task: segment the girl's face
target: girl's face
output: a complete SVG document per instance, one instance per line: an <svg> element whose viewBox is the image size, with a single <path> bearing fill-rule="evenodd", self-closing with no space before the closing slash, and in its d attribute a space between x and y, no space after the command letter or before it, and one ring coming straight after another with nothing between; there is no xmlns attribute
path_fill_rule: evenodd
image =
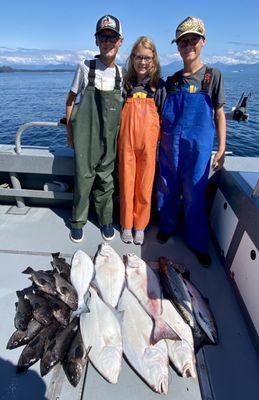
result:
<svg viewBox="0 0 259 400"><path fill-rule="evenodd" d="M133 59L133 66L135 70L137 77L138 81L141 81L150 74L151 71L154 66L153 59L153 54L152 50L146 48L141 45L139 45L136 50L134 54L132 55Z"/></svg>

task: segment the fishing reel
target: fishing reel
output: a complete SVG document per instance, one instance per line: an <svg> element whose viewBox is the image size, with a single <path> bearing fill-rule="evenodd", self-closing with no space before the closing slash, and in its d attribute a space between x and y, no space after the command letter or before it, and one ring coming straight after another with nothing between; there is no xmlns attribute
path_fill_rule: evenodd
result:
<svg viewBox="0 0 259 400"><path fill-rule="evenodd" d="M248 95L244 95L246 94L243 92L236 106L232 108L232 110L230 114L230 118L226 118L229 119L231 119L236 121L239 122L243 121L247 121L249 117L247 110L248 99L251 97L251 93L248 93Z"/></svg>

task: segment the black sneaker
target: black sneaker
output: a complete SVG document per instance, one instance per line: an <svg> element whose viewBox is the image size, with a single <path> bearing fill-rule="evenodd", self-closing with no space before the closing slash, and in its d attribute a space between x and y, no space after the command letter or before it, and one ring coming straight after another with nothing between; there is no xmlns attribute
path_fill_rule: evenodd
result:
<svg viewBox="0 0 259 400"><path fill-rule="evenodd" d="M208 252L204 252L194 251L195 254L200 264L205 267L209 267L210 266L212 261L211 258L210 254Z"/></svg>
<svg viewBox="0 0 259 400"><path fill-rule="evenodd" d="M167 242L171 236L171 234L166 233L162 231L159 231L157 235L157 240L161 243L163 244Z"/></svg>
<svg viewBox="0 0 259 400"><path fill-rule="evenodd" d="M83 229L81 228L71 228L69 236L71 240L72 241L76 243L78 243L82 241L83 241Z"/></svg>
<svg viewBox="0 0 259 400"><path fill-rule="evenodd" d="M112 224L105 224L107 225L103 225L101 229L101 232L103 239L108 241L113 239L115 236L114 228L113 228Z"/></svg>

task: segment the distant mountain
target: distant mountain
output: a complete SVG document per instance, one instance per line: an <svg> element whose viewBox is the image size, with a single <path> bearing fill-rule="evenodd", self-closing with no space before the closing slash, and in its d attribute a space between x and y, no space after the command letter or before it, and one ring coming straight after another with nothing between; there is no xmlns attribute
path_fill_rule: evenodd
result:
<svg viewBox="0 0 259 400"><path fill-rule="evenodd" d="M209 64L210 66L218 69L224 73L259 73L259 63L253 64L240 64L232 65L220 63L216 63L214 64ZM162 76L165 77L171 75L175 72L182 68L182 63L177 61L178 62L173 62L167 65L162 66Z"/></svg>
<svg viewBox="0 0 259 400"><path fill-rule="evenodd" d="M73 71L76 69L76 65L68 64L57 64L39 65L19 64L13 64L10 66L0 66L0 72L5 72L26 71L41 71L39 72L46 71Z"/></svg>

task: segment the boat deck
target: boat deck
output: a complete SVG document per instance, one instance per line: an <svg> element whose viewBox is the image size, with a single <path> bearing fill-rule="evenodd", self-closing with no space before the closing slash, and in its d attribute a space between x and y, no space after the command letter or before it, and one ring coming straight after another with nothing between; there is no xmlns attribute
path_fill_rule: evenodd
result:
<svg viewBox="0 0 259 400"><path fill-rule="evenodd" d="M93 257L102 240L99 230L94 221L88 223L85 228L85 240L79 245L73 244L68 237L69 232L66 222L69 216L69 210L32 207L23 215L16 213L16 209L9 206L0 206L0 269L1 273L0 288L0 330L1 334L0 351L0 400L42 400L73 400L100 399L148 400L157 399L159 395L153 392L131 369L124 360L122 370L117 386L107 383L90 364L83 378L77 388L73 388L68 382L60 366L55 367L43 380L39 375L39 362L31 367L27 373L16 374L16 365L22 349L6 350L7 341L13 332L14 304L16 300L16 291L30 285L27 276L21 273L27 266L46 269L50 267L51 253L59 251L69 261L74 252L80 248ZM120 239L119 230L111 244L120 255L130 252L134 252L146 260L156 260L163 255L187 267L190 271L191 279L208 299L217 323L219 334L219 344L215 346L206 346L198 352L197 361L199 379L181 378L171 368L171 381L168 394L162 399L179 400L229 400L258 399L259 385L259 366L258 359L240 308L237 302L231 283L228 279L212 242L210 244L210 252L213 258L212 266L208 269L200 267L194 256L186 247L180 234L161 246L156 240L157 227L153 224L147 232L145 243L142 247L123 244Z"/></svg>

